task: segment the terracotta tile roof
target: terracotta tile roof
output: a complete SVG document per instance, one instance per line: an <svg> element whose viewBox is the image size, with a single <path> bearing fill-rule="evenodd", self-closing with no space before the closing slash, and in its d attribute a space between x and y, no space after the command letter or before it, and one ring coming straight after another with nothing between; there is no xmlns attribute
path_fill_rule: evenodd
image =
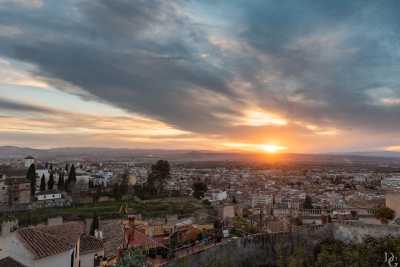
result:
<svg viewBox="0 0 400 267"><path fill-rule="evenodd" d="M101 240L89 235L83 234L80 239L80 254L85 254L91 252L102 250L104 249L104 246L102 240Z"/></svg>
<svg viewBox="0 0 400 267"><path fill-rule="evenodd" d="M51 235L57 236L57 238L62 239L67 242L75 245L75 244L80 237L84 232L84 224L76 222L67 222L69 223L58 224L60 225L44 226L36 227L38 230L47 233Z"/></svg>
<svg viewBox="0 0 400 267"><path fill-rule="evenodd" d="M160 242L159 241L149 237L143 233L139 231L135 230L133 240L131 240L129 241L129 245L135 248L138 247L143 247L147 249L151 248L164 247L166 246Z"/></svg>
<svg viewBox="0 0 400 267"><path fill-rule="evenodd" d="M18 262L12 258L10 257L5 257L7 258L0 259L0 266L3 267L26 267L26 266Z"/></svg>
<svg viewBox="0 0 400 267"><path fill-rule="evenodd" d="M104 248L104 255L107 257L111 257L115 256L118 249L123 243L123 239L124 235L121 225L121 221L119 220L101 220L100 223L100 229L103 233L104 239L103 238Z"/></svg>
<svg viewBox="0 0 400 267"><path fill-rule="evenodd" d="M24 228L17 231L19 238L27 248L29 250L32 252L35 258L41 258L62 253L73 248L80 237L83 231L83 225L76 223L65 223L65 224L50 226L45 226L28 228Z"/></svg>

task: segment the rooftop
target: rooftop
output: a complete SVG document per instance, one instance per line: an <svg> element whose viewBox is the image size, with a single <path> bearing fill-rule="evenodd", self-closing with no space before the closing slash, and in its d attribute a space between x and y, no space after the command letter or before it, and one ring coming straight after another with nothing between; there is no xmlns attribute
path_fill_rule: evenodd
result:
<svg viewBox="0 0 400 267"><path fill-rule="evenodd" d="M10 257L5 257L7 258L0 259L0 266L3 267L26 267L26 266L18 262L12 258Z"/></svg>
<svg viewBox="0 0 400 267"><path fill-rule="evenodd" d="M84 254L101 250L105 249L104 248L104 246L102 240L101 240L89 235L83 234L80 239L80 253L83 254Z"/></svg>
<svg viewBox="0 0 400 267"><path fill-rule="evenodd" d="M19 238L27 248L29 250L33 253L34 257L38 259L41 258L62 253L73 248L83 232L83 225L79 223L72 222L59 225L49 226L45 226L26 228L21 229L17 231Z"/></svg>

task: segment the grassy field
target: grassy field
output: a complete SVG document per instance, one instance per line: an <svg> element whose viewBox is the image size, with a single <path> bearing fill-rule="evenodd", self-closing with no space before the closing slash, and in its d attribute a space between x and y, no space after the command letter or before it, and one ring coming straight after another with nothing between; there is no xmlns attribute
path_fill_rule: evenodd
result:
<svg viewBox="0 0 400 267"><path fill-rule="evenodd" d="M163 217L163 216L171 214L176 214L180 216L188 216L199 210L204 210L206 211L210 209L208 205L194 198L162 198L164 199L142 200L137 200L106 202L91 204L85 204L74 207L62 208L53 208L39 209L27 212L18 212L13 215L19 219L22 224L34 224L46 221L48 217L62 216L68 219L81 218L91 218L95 211L101 219L111 218L116 218L120 216L119 212L121 205L126 206L127 204L129 212L140 214L145 218Z"/></svg>

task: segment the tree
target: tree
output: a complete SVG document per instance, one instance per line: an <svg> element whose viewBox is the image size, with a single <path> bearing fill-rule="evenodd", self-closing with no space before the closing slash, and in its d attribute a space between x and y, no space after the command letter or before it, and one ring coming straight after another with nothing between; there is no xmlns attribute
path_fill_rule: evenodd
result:
<svg viewBox="0 0 400 267"><path fill-rule="evenodd" d="M395 212L391 209L387 207L385 207L377 209L375 214L376 218L380 220L383 224L387 224L390 220L393 220L395 216Z"/></svg>
<svg viewBox="0 0 400 267"><path fill-rule="evenodd" d="M28 170L27 174L27 178L30 182L31 190L31 197L33 198L35 194L36 188L36 172L35 165L33 164L31 164Z"/></svg>
<svg viewBox="0 0 400 267"><path fill-rule="evenodd" d="M237 204L237 200L235 196L232 197L232 202L233 204Z"/></svg>
<svg viewBox="0 0 400 267"><path fill-rule="evenodd" d="M46 190L46 186L45 177L43 173L41 178L40 185L40 191L42 192Z"/></svg>
<svg viewBox="0 0 400 267"><path fill-rule="evenodd" d="M120 201L122 198L121 185L117 183L116 182L113 186L113 195L116 200Z"/></svg>
<svg viewBox="0 0 400 267"><path fill-rule="evenodd" d="M65 186L65 191L69 192L73 189L72 188L76 183L76 173L75 166L72 164L70 168L67 181L65 183L64 188Z"/></svg>
<svg viewBox="0 0 400 267"><path fill-rule="evenodd" d="M91 225L90 230L90 235L94 236L95 232L95 230L98 230L99 228L99 218L96 212L94 212Z"/></svg>
<svg viewBox="0 0 400 267"><path fill-rule="evenodd" d="M54 184L55 183L54 180L54 176L52 172L51 171L47 185L48 189L49 190L53 190Z"/></svg>
<svg viewBox="0 0 400 267"><path fill-rule="evenodd" d="M63 186L65 191L68 192L70 192L70 188L69 185L70 185L68 181L68 180L69 179L65 180L64 185L65 186Z"/></svg>
<svg viewBox="0 0 400 267"><path fill-rule="evenodd" d="M345 264L346 259L344 254L346 249L344 244L342 241L332 240L327 240L321 243L321 250L318 255L317 258L317 266L325 266L329 267L340 266L349 266Z"/></svg>
<svg viewBox="0 0 400 267"><path fill-rule="evenodd" d="M64 190L64 184L65 186L64 178L64 174L62 170L59 174L58 184L57 185L57 189L61 191Z"/></svg>
<svg viewBox="0 0 400 267"><path fill-rule="evenodd" d="M193 197L199 199L203 198L208 189L207 190L207 185L205 183L198 181L200 182L197 182L193 183L192 190L193 188Z"/></svg>
<svg viewBox="0 0 400 267"><path fill-rule="evenodd" d="M214 221L214 225L215 233L216 242L221 242L221 241L223 238L223 223L219 220L218 219Z"/></svg>
<svg viewBox="0 0 400 267"><path fill-rule="evenodd" d="M120 186L120 191L121 195L126 195L128 193L129 179L129 174L127 170L125 170L124 175L123 173L122 180Z"/></svg>
<svg viewBox="0 0 400 267"><path fill-rule="evenodd" d="M113 266L116 267L146 267L149 265L146 263L146 259L142 251L138 249L130 248L125 250L122 256L123 257L118 258L117 263Z"/></svg>
<svg viewBox="0 0 400 267"><path fill-rule="evenodd" d="M155 165L154 163L151 168L151 172L149 175L148 180L148 184L147 184L149 191L152 195L160 195L162 191L163 192L166 181L170 176L170 166L168 161L162 160L158 160Z"/></svg>
<svg viewBox="0 0 400 267"><path fill-rule="evenodd" d="M102 190L101 186L97 185L95 187L95 191L96 192L92 193L93 199L93 203L96 203L100 197L102 192Z"/></svg>
<svg viewBox="0 0 400 267"><path fill-rule="evenodd" d="M93 180L91 178L88 183L88 188L92 189L94 186Z"/></svg>
<svg viewBox="0 0 400 267"><path fill-rule="evenodd" d="M306 195L305 200L303 204L303 208L306 209L313 209L312 198L308 195Z"/></svg>
<svg viewBox="0 0 400 267"><path fill-rule="evenodd" d="M72 184L70 183L75 184L76 182L76 172L75 167L72 163L69 173L68 178L68 183Z"/></svg>

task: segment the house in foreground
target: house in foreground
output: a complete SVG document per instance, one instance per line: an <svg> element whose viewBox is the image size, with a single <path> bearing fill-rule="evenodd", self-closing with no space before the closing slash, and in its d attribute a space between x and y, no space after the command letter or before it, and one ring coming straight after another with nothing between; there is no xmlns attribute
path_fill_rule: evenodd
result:
<svg viewBox="0 0 400 267"><path fill-rule="evenodd" d="M0 266L5 267L28 267L24 265L14 259L10 257L6 257L1 259L0 260Z"/></svg>
<svg viewBox="0 0 400 267"><path fill-rule="evenodd" d="M95 257L100 256L104 253L102 241L90 236L84 235L84 225L77 222L70 222L57 225L31 227L19 229L11 234L5 239L7 243L4 247L8 258L7 261L14 261L23 266L30 267L95 267Z"/></svg>
<svg viewBox="0 0 400 267"><path fill-rule="evenodd" d="M83 234L80 238L80 267L97 267L95 263L99 263L102 262L97 260L98 258L102 258L104 255L104 248L103 241L94 237L89 235Z"/></svg>
<svg viewBox="0 0 400 267"><path fill-rule="evenodd" d="M9 245L9 255L17 261L29 267L75 267L79 266L79 255L80 237L83 232L83 225L79 223L67 223L58 225L23 228L16 231L15 237L10 240Z"/></svg>

